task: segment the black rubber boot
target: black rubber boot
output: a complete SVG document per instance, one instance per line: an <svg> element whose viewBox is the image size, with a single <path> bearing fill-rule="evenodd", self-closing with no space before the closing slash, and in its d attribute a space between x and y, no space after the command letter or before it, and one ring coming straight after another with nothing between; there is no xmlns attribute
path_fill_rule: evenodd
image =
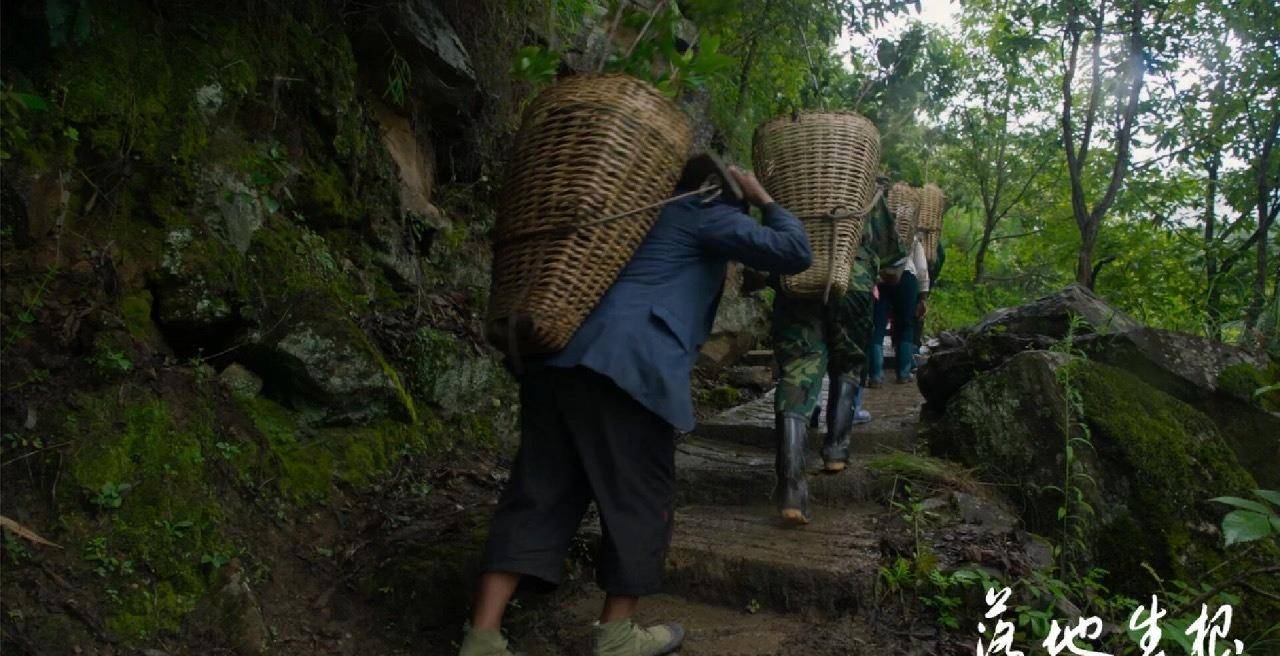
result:
<svg viewBox="0 0 1280 656"><path fill-rule="evenodd" d="M830 383L828 394L827 415L827 430L822 451L825 470L829 472L840 472L845 468L849 458L850 444L855 415L855 394L858 386L855 381L842 377L838 377Z"/></svg>
<svg viewBox="0 0 1280 656"><path fill-rule="evenodd" d="M775 466L777 481L775 491L779 512L785 522L793 524L807 524L809 520L807 501L807 487L805 465L807 418L779 413L776 417L776 433L778 439Z"/></svg>

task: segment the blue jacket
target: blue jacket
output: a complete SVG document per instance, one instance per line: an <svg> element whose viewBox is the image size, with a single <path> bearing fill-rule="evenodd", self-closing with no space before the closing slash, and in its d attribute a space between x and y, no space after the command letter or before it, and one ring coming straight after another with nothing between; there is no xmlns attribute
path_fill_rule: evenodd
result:
<svg viewBox="0 0 1280 656"><path fill-rule="evenodd" d="M695 425L689 378L700 347L711 331L723 286L728 261L736 260L758 270L794 274L809 268L812 256L807 237L800 221L776 203L763 208L764 226L730 204L718 201L706 204L696 197L673 202L664 208L653 227L619 277L571 338L565 349L544 361L545 365L568 368L582 366L605 375L644 406L680 430L689 432Z"/></svg>

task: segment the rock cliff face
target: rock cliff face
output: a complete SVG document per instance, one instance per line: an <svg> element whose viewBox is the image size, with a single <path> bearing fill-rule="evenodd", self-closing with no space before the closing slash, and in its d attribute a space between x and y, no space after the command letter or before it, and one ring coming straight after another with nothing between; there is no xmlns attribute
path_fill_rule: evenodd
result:
<svg viewBox="0 0 1280 656"><path fill-rule="evenodd" d="M486 300L492 169L501 137L520 99L506 78L517 32L489 24L518 19L503 3L487 3L467 35L455 30L449 15L476 9L476 3L374 2L352 12L344 3L89 3L34 0L5 6L1 239L3 266L3 514L49 537L65 549L37 557L67 588L59 592L81 615L39 601L52 595L34 566L8 570L3 595L25 610L24 626L4 628L5 645L42 653L117 653L112 644L147 645L184 635L207 646L260 654L269 642L258 605L279 604L267 617L283 623L290 602L274 592L290 580L306 589L322 574L293 578L287 536L302 536L322 510L371 503L409 467L427 467L512 443L514 385L479 337L477 322ZM6 542L6 564L32 565L16 551Z"/></svg>

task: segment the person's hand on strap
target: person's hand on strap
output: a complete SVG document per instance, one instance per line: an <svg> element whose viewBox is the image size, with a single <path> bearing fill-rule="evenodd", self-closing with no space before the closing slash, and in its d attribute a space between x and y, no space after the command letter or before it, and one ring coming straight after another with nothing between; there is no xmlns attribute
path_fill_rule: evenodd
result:
<svg viewBox="0 0 1280 656"><path fill-rule="evenodd" d="M734 176L742 190L744 200L754 205L762 207L774 202L754 175L750 172L742 169L736 165L728 167L730 174Z"/></svg>

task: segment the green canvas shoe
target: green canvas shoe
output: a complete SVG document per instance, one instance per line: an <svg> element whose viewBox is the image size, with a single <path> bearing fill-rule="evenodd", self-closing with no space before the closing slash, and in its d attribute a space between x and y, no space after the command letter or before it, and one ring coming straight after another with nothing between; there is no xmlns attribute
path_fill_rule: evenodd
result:
<svg viewBox="0 0 1280 656"><path fill-rule="evenodd" d="M508 642L499 630L477 630L473 629L468 631L464 638L458 656L523 656L508 649Z"/></svg>
<svg viewBox="0 0 1280 656"><path fill-rule="evenodd" d="M598 625L593 628L594 640L593 656L659 656L672 653L679 648L684 638L684 631L680 624L672 623L645 628L635 625L629 618Z"/></svg>

